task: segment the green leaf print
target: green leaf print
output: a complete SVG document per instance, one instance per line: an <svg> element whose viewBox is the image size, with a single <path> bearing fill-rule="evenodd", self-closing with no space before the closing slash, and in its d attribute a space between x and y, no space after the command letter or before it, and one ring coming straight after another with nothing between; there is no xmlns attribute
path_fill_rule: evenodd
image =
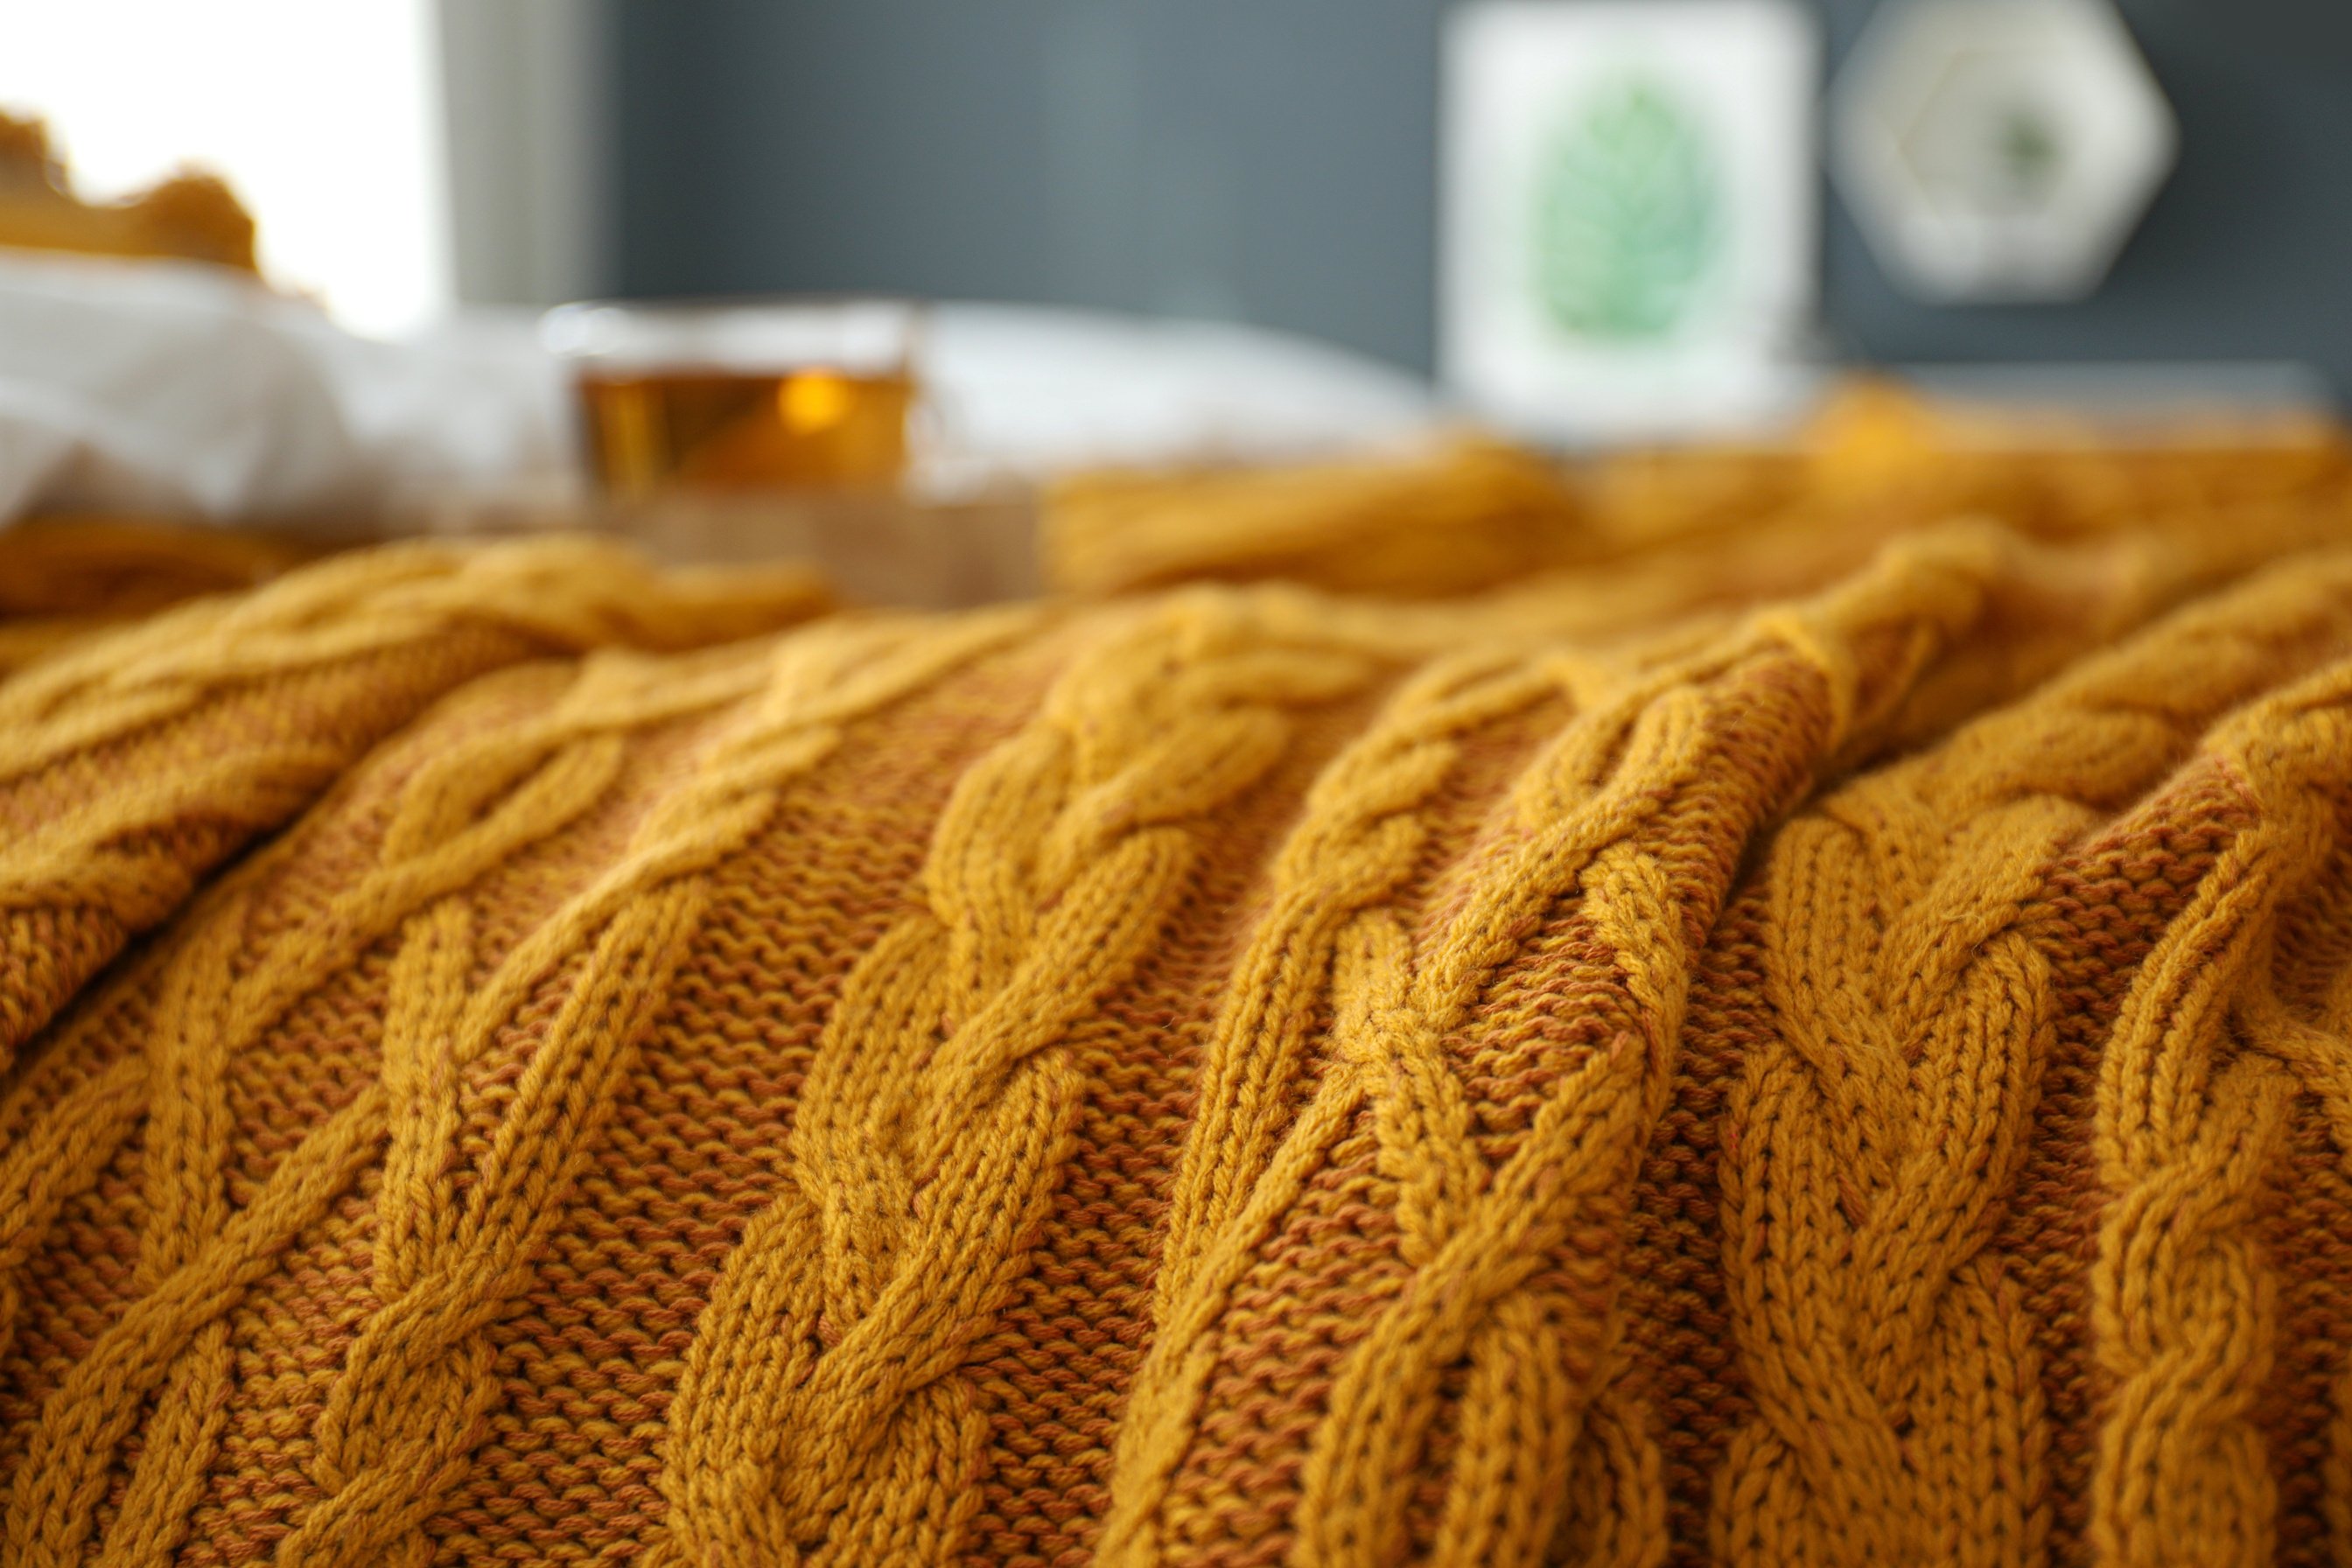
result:
<svg viewBox="0 0 2352 1568"><path fill-rule="evenodd" d="M1644 79L1626 78L1601 88L1556 132L1542 162L1536 200L1534 276L1541 310L1553 324L1572 336L1625 342L1669 334L1682 320L1721 251L1722 197L1714 161L1699 129L1665 89Z"/></svg>

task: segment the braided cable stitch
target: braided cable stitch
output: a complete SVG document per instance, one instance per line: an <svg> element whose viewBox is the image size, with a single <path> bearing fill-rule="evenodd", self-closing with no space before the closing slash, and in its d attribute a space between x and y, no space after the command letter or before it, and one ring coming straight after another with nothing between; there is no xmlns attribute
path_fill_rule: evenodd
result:
<svg viewBox="0 0 2352 1568"><path fill-rule="evenodd" d="M1024 1235L1034 1233L1065 1159L1082 1079L1055 1045L1077 1010L1122 981L1182 889L1193 858L1185 824L1261 778L1287 743L1284 705L1333 699L1369 677L1360 656L1266 637L1245 605L1202 597L1179 600L1064 674L1034 722L968 773L943 813L923 878L925 896L852 974L810 1080L793 1136L793 1182L748 1230L680 1392L672 1464L689 1479L674 1496L673 1549L689 1563L929 1560L952 1550L973 1500L965 1480L984 1434L955 1365L1002 1302Z"/></svg>
<svg viewBox="0 0 2352 1568"><path fill-rule="evenodd" d="M1632 679L1570 729L1518 789L1520 831L1481 873L1473 895L1410 982L1381 974L1408 952L1391 916L1365 915L1352 928L1356 961L1333 970L1339 1069L1328 1071L1210 1264L1196 1264L1186 1174L1180 1175L1162 1279L1163 1327L1131 1395L1103 1549L1114 1561L1153 1561L1168 1548L1160 1518L1218 1354L1203 1337L1252 1253L1326 1149L1367 1103L1397 1183L1405 1262L1431 1283L1393 1297L1340 1372L1307 1459L1297 1553L1301 1561L1373 1561L1398 1550L1404 1489L1440 1405L1440 1371L1482 1343L1494 1363L1461 1418L1467 1439L1439 1537L1465 1562L1543 1554L1559 1531L1584 1408L1608 1383L1610 1273L1606 1247L1572 1286L1530 1284L1538 1261L1588 1224L1605 1237L1659 1097L1682 982L1656 975L1640 955L1694 942L1710 913L1686 916L1639 837L1643 823L1701 770L1710 679L1793 658L1796 680L1847 678L1811 724L1817 757L1846 739L1838 726L1882 722L1899 708L1910 678L1876 679L1857 693L1853 642L1891 637L1905 652L1897 669L1921 670L1985 603L1975 584L2002 569L2003 555L1963 536L1889 565L1885 576L1801 616L1767 616L1721 647ZM1621 980L1644 1032L1571 1070L1519 1147L1495 1171L1467 1143L1459 1082L1432 1054L1522 941L1535 911L1580 882L1586 914L1626 964ZM1646 1514L1658 1508L1654 1459L1629 1413L1612 1405L1607 1437L1621 1461L1584 1484ZM1222 1163L1250 1146L1221 1135L1209 1100L1195 1131L1202 1160ZM1512 1520L1493 1513L1505 1459L1519 1468L1507 1493L1549 1500ZM1248 1193L1213 1163L1194 1190ZM1341 976L1391 1000L1364 1006L1339 985ZM1692 897L1719 900L1727 861ZM1563 1167L1592 1172L1591 1190L1562 1180ZM1559 1368L1551 1384L1533 1371L1549 1357ZM1417 697L1399 730L1424 723ZM1171 1282L1193 1288L1169 1306ZM1769 691L1781 678L1747 674ZM1746 809L1770 810L1770 790Z"/></svg>
<svg viewBox="0 0 2352 1568"><path fill-rule="evenodd" d="M754 573L730 585L650 575L622 551L562 542L477 549L416 544L310 567L244 598L199 601L0 682L0 1064L131 935L152 926L184 900L196 877L253 836L287 823L372 746L444 693L487 671L538 655L620 644L677 647L787 624L822 606L821 591L795 573Z"/></svg>
<svg viewBox="0 0 2352 1568"><path fill-rule="evenodd" d="M759 673L725 670L701 681L654 682L646 667L614 658L593 663L540 726L444 752L411 782L384 839L384 859L267 964L247 974L236 1001L245 1037L272 1022L326 971L343 964L426 901L448 897L520 845L584 811L609 784L618 760L616 733L740 697ZM210 1339L238 1290L371 1160L387 1114L382 1089L370 1089L310 1135L272 1174L261 1198L196 1247L110 1329L96 1352L52 1395L7 1514L9 1539L26 1562L70 1561L97 1506L106 1458L138 1416L137 1400L181 1358L190 1334ZM1019 623L1003 616L978 620L908 654L872 648L877 633L853 624L790 646L769 698L782 710L720 749L688 791L655 815L637 850L523 942L471 1002L457 1039L479 1043L582 934L625 910L679 938L686 928L673 900L636 900L640 890L693 872L757 827L770 804L762 770L804 768L838 740L838 723L952 665ZM540 1082L559 1097L536 1116L561 1115L566 1089L575 1115L592 1089L557 1071L568 1023L611 1050L627 1040L660 987L639 962L625 960L629 921L572 1012L560 1018ZM530 1191L551 1148L528 1101L516 1134L527 1156L503 1205L461 1216L449 1244L461 1250L444 1323L481 1321L482 1302L505 1271L476 1271L487 1236L527 1253ZM376 1489L416 1494L412 1477L398 1476L352 1503L360 1540L384 1528ZM120 1094L129 1064L84 1089L92 1099ZM331 1402L327 1427L339 1452L346 1406ZM157 1463L203 1462L195 1447L162 1450ZM467 1424L439 1429L437 1447L456 1446ZM354 1352L367 1368L374 1344L363 1337ZM311 1536L341 1530L333 1511ZM310 1537L299 1533L287 1549L308 1552ZM353 1384L363 1391L376 1375L363 1369ZM118 1528L154 1528L131 1514ZM331 1454L329 1478L347 1479ZM182 1499L183 1488L144 1494Z"/></svg>
<svg viewBox="0 0 2352 1568"><path fill-rule="evenodd" d="M0 1563L439 1567L456 1563L1318 1564L2325 1562L2352 1541L2352 1068L2351 555L2276 556L2341 524L2343 497L2186 466L2160 519L2139 468L1947 472L1909 436L1872 471L1769 464L1756 538L1738 538L1743 465L1624 492L1692 517L1612 517L1603 488L1568 489L1577 574L1405 605L1230 583L972 616L836 616L794 631L781 591L651 577L593 546L359 553L66 647L0 682ZM1452 480L1444 462L1333 490L1394 548L1358 552L1311 482L1230 489L1288 531L1254 548L1244 508L1187 540L1185 482L1149 490L1148 573L1244 576L1282 557L1367 583L1444 548L1411 532L1420 494L1519 549L1509 464ZM1937 498L2008 498L2035 515L1888 533Z"/></svg>
<svg viewBox="0 0 2352 1568"><path fill-rule="evenodd" d="M2216 731L2203 752L2254 812L2254 824L2224 851L2185 914L2151 955L2118 1020L2099 1086L2098 1165L2116 1196L2103 1220L2093 1284L2102 1366L2115 1381L2115 1417L2103 1426L2092 1493L2094 1542L2115 1562L2170 1562L2185 1542L2212 1561L2259 1562L2273 1548L2276 1499L2260 1434L2248 1418L2275 1335L2273 1265L2245 1234L2244 1222L2268 1165L2278 1159L2300 1053L2237 1049L2229 1024L2232 998L2258 980L2281 904L2340 847L2347 826L2333 791L2352 739L2352 666L2339 664L2259 704Z"/></svg>

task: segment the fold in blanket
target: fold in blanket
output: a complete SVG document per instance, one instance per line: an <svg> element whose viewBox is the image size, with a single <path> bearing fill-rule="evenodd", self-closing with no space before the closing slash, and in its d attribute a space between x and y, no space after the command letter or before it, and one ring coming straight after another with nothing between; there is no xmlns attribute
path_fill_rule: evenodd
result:
<svg viewBox="0 0 2352 1568"><path fill-rule="evenodd" d="M1201 541L1242 540L1223 489L1123 491L1148 567L1104 566L1087 595L945 616L830 612L803 579L656 575L584 544L385 548L69 641L0 684L0 1557L10 1563L1271 1563L2336 1562L2352 1530L2352 545L2341 464L2247 498L2079 487L2032 514L1920 523L1944 504L1782 487L1769 514L1647 529L1593 508L1496 581L1410 605L1249 578L1265 555L1176 549L1188 503ZM1403 516L1360 475L1340 515L1287 480L1290 575Z"/></svg>

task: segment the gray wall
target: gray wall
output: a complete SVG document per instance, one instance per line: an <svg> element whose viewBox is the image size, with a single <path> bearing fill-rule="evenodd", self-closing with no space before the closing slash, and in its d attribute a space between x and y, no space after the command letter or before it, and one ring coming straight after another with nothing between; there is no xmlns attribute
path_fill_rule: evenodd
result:
<svg viewBox="0 0 2352 1568"><path fill-rule="evenodd" d="M1096 305L1235 319L1307 331L1420 369L1432 363L1437 41L1443 0L612 0L615 286L647 295L771 289L866 289ZM2124 0L2124 7L2181 121L2181 163L2102 293L2077 306L1939 309L1912 303L1885 282L1836 199L1825 202L1823 331L1832 352L1864 361L2295 358L2318 365L2342 392L2352 383L2352 7L2336 0ZM1833 63L1875 0L1821 0Z"/></svg>

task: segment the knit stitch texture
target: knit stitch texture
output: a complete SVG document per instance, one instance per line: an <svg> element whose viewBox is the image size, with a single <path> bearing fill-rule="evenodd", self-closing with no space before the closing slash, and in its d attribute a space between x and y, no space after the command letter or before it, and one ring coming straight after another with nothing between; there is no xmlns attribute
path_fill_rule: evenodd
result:
<svg viewBox="0 0 2352 1568"><path fill-rule="evenodd" d="M1716 452L1561 478L1478 447L1384 469L1073 486L1048 536L1062 597L950 616L836 613L793 574L658 575L599 545L393 546L301 566L260 586L56 638L0 689L0 1563L327 1566L601 1561L690 1568L819 1564L2316 1564L2352 1562L2352 476L2333 437L2272 451L1981 455L1864 408L1808 458Z"/></svg>

